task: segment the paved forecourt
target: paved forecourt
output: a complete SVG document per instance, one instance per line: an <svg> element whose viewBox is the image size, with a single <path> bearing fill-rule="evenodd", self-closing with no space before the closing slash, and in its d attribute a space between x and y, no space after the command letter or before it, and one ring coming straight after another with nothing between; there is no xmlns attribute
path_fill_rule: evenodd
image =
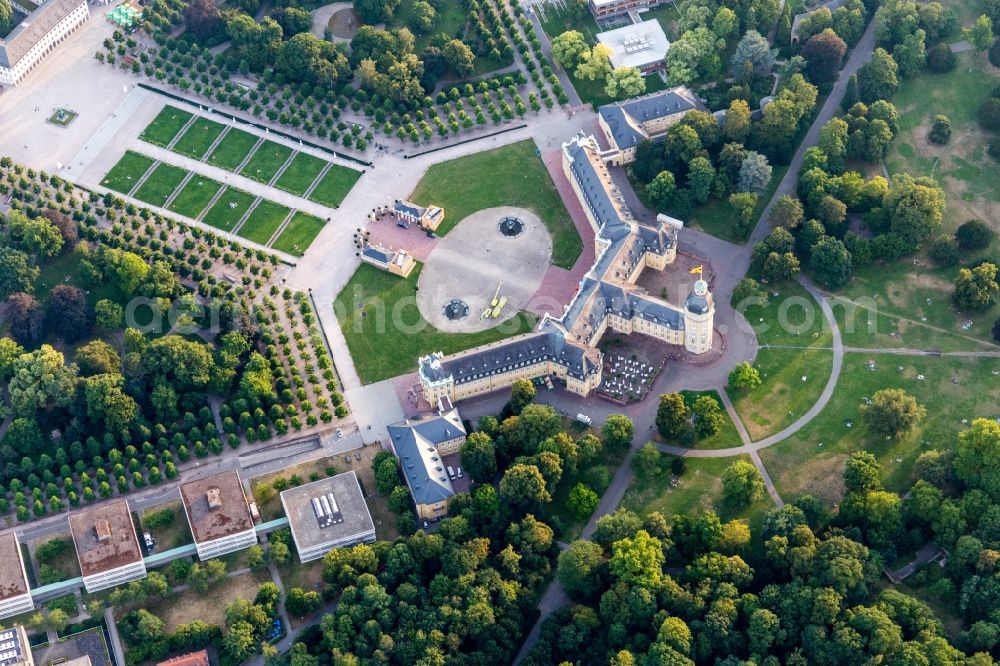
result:
<svg viewBox="0 0 1000 666"><path fill-rule="evenodd" d="M427 259L418 281L417 304L423 317L438 329L448 332L473 332L493 328L527 307L532 296L538 289L549 265L553 245L548 232L539 217L527 209L512 207L497 207L482 210L464 219L436 244ZM480 316L492 306L494 296L507 300L498 317ZM461 301L468 309L449 316L449 304L454 300Z"/></svg>

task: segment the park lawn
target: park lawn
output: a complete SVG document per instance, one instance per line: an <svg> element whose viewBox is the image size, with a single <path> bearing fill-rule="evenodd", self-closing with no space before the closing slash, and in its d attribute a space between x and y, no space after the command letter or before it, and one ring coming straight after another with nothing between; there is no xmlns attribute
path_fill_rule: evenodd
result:
<svg viewBox="0 0 1000 666"><path fill-rule="evenodd" d="M602 31L589 11L584 7L575 12L562 9L551 3L538 4L535 10L538 14L544 32L552 39L569 30L574 30L581 33L590 46L596 43L596 35Z"/></svg>
<svg viewBox="0 0 1000 666"><path fill-rule="evenodd" d="M224 186L219 182L194 174L193 176L170 204L169 210L193 219L197 219L202 211L206 208L214 196Z"/></svg>
<svg viewBox="0 0 1000 666"><path fill-rule="evenodd" d="M908 257L893 263L877 262L855 269L853 280L838 292L838 296L869 308L876 307L879 313L916 326L920 325L932 327L942 333L940 342L934 335L927 335L925 349L935 348L956 336L977 339L991 345L991 330L994 322L1000 314L1000 304L982 312L960 311L953 303L954 282L961 267L937 268L925 255L916 258ZM969 329L964 329L968 322L973 322ZM844 307L850 304L840 299Z"/></svg>
<svg viewBox="0 0 1000 666"><path fill-rule="evenodd" d="M153 171L138 190L133 195L136 199L161 208L189 173L184 169L161 162Z"/></svg>
<svg viewBox="0 0 1000 666"><path fill-rule="evenodd" d="M402 0L385 29L405 27L414 34L416 51L420 51L429 45L434 36L443 33L452 37L463 34L468 18L468 13L463 4L458 2L444 2L434 5L436 12L436 17L432 29L424 33L420 33L410 24L415 0Z"/></svg>
<svg viewBox="0 0 1000 666"><path fill-rule="evenodd" d="M177 134L191 118L193 114L167 104L158 114L154 120L140 133L140 139L152 144L163 147L167 147Z"/></svg>
<svg viewBox="0 0 1000 666"><path fill-rule="evenodd" d="M312 192L308 195L308 199L321 204L332 207L337 208L361 176L361 172L332 163L329 169L320 180Z"/></svg>
<svg viewBox="0 0 1000 666"><path fill-rule="evenodd" d="M101 184L110 189L127 195L154 163L153 159L141 154L128 150L113 168L103 178Z"/></svg>
<svg viewBox="0 0 1000 666"><path fill-rule="evenodd" d="M211 226L227 231L231 231L244 215L252 206L257 197L232 187L228 187L204 216L202 221Z"/></svg>
<svg viewBox="0 0 1000 666"><path fill-rule="evenodd" d="M414 295L422 266L419 262L408 278L403 279L363 263L332 304L360 379L364 385L414 371L419 357L432 352L442 352L447 355L531 331L536 321L535 315L523 312L491 329L474 333L452 334L435 329L421 317ZM407 330L400 330L397 324L403 324Z"/></svg>
<svg viewBox="0 0 1000 666"><path fill-rule="evenodd" d="M244 176L265 184L269 183L292 154L292 148L267 140L259 146L250 159L239 173Z"/></svg>
<svg viewBox="0 0 1000 666"><path fill-rule="evenodd" d="M679 32L677 26L678 19L680 18L680 11L674 3L666 3L639 13L640 19L644 21L654 19L659 22L669 40L673 43L679 36Z"/></svg>
<svg viewBox="0 0 1000 666"><path fill-rule="evenodd" d="M887 314L876 306L867 306L833 295L829 300L840 330L844 346L867 349L903 348L948 351L996 350L995 345L991 341L978 339L968 333L947 331L921 321ZM989 323L988 318L983 321L984 325Z"/></svg>
<svg viewBox="0 0 1000 666"><path fill-rule="evenodd" d="M297 210L289 223L272 244L272 248L297 256L302 256L327 223L320 218Z"/></svg>
<svg viewBox="0 0 1000 666"><path fill-rule="evenodd" d="M744 316L756 334L760 348L753 365L761 374L762 386L747 391L727 391L751 439L755 441L776 433L790 425L817 401L832 372L832 333L818 304L796 280L781 283L768 285L768 302L766 306L758 304L732 304Z"/></svg>
<svg viewBox="0 0 1000 666"><path fill-rule="evenodd" d="M832 369L833 355L831 350L822 351L779 349L761 349L752 365L760 372L763 383L760 387L747 391L727 390L735 409L752 440L756 441L781 431L803 415L818 399L829 379Z"/></svg>
<svg viewBox="0 0 1000 666"><path fill-rule="evenodd" d="M53 288L60 283L78 287L87 291L88 301L91 305L95 304L98 300L107 299L124 306L128 300L119 287L116 280L103 280L96 284L85 283L81 275L80 264L85 256L77 249L69 252L65 252L40 265L40 273L34 284L34 294L39 302L44 302Z"/></svg>
<svg viewBox="0 0 1000 666"><path fill-rule="evenodd" d="M595 110L600 106L616 101L605 93L606 83L604 79L589 80L577 77L573 71L567 73L574 87L582 102L591 104ZM646 87L643 94L661 91L667 88L666 82L655 73L644 77Z"/></svg>
<svg viewBox="0 0 1000 666"><path fill-rule="evenodd" d="M429 168L409 198L413 201L424 206L435 205L444 207L446 218L437 231L442 236L466 217L482 209L500 206L518 206L531 209L540 217L552 236L552 264L570 270L583 250L582 241L532 140L526 140L511 145L437 164Z"/></svg>
<svg viewBox="0 0 1000 666"><path fill-rule="evenodd" d="M882 466L883 481L889 490L902 492L910 485L914 460L925 450L954 448L958 432L968 427L967 421L980 417L1000 418L1000 382L995 373L1000 374L1000 358L921 357L859 352L845 354L843 368L833 396L824 410L795 435L759 453L784 501L788 502L803 494L811 494L830 502L838 502L843 494L842 473L848 455L859 450L868 450L878 458ZM878 438L869 434L860 410L863 399L884 388L903 388L928 410L928 415L913 432L897 441ZM875 361L875 370L869 369L868 361Z"/></svg>
<svg viewBox="0 0 1000 666"><path fill-rule="evenodd" d="M229 171L235 171L247 156L259 140L258 136L236 128L231 128L208 157L207 163Z"/></svg>
<svg viewBox="0 0 1000 666"><path fill-rule="evenodd" d="M697 391L685 390L680 392L690 410L693 406L696 400L703 396L708 396L715 400L722 412L724 419L723 425L719 432L709 438L698 439L692 448L699 449L721 449L738 447L743 444L735 425L727 412L717 391L713 390Z"/></svg>
<svg viewBox="0 0 1000 666"><path fill-rule="evenodd" d="M266 244L271 238L275 232L291 212L291 208L263 199L253 210L238 231L238 235L260 244Z"/></svg>
<svg viewBox="0 0 1000 666"><path fill-rule="evenodd" d="M636 476L622 500L621 506L643 515L658 511L668 518L677 515L716 511L722 520L747 519L753 528L758 525L766 511L774 507L768 495L747 507L733 506L724 500L722 490L722 474L728 466L738 461L751 462L749 455L718 458L686 458L687 468L674 487L670 486L670 462L674 457L663 453L658 471L643 477Z"/></svg>
<svg viewBox="0 0 1000 666"><path fill-rule="evenodd" d="M164 600L147 602L148 609L163 621L163 631L172 633L179 625L189 623L196 619L210 624L225 625L225 607L238 599L253 600L260 584L270 580L267 571L261 572L247 572L236 576L228 577L202 594L190 588L177 595L171 595Z"/></svg>
<svg viewBox="0 0 1000 666"><path fill-rule="evenodd" d="M298 152L274 185L278 188L300 196L304 195L322 171L326 163L325 161L308 153Z"/></svg>
<svg viewBox="0 0 1000 666"><path fill-rule="evenodd" d="M997 177L995 164L986 153L987 144L992 135L980 128L977 121L977 113L981 104L1000 82L1000 78L987 73L986 55L971 51L957 54L957 66L952 72L937 74L923 69L912 79L903 82L892 101L898 110L900 130L885 161L889 174L905 172L915 176L932 176L945 188L946 200L942 232L949 233L969 219L979 218L1000 232L1000 181ZM934 117L939 114L947 115L952 124L952 136L948 144L941 146L930 143L927 136Z"/></svg>
<svg viewBox="0 0 1000 666"><path fill-rule="evenodd" d="M219 123L200 116L184 133L173 146L172 151L197 159L200 161L226 127Z"/></svg>

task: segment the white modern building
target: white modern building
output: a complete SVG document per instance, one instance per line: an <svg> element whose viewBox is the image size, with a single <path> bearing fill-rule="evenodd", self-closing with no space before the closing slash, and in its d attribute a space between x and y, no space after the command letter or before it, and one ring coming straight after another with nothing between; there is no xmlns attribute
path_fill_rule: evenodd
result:
<svg viewBox="0 0 1000 666"><path fill-rule="evenodd" d="M234 470L229 470L181 484L180 493L199 558L205 560L249 547L258 542L249 507L238 472Z"/></svg>
<svg viewBox="0 0 1000 666"><path fill-rule="evenodd" d="M29 640L23 625L17 625L8 629L0 630L0 666L34 666L34 661Z"/></svg>
<svg viewBox="0 0 1000 666"><path fill-rule="evenodd" d="M22 19L10 34L0 40L0 84L15 85L36 67L48 53L86 22L90 16L87 0L46 0ZM16 1L11 4L15 12L25 13L26 9ZM30 5L32 0L24 0Z"/></svg>
<svg viewBox="0 0 1000 666"><path fill-rule="evenodd" d="M598 42L610 48L612 52L609 58L613 69L633 67L646 74L665 69L665 60L670 44L658 20L652 19L598 33L596 37Z"/></svg>
<svg viewBox="0 0 1000 666"><path fill-rule="evenodd" d="M86 591L91 593L146 577L146 570L135 528L126 500L121 500L72 513L68 519Z"/></svg>
<svg viewBox="0 0 1000 666"><path fill-rule="evenodd" d="M280 496L300 560L304 563L321 558L333 548L350 546L361 543L373 543L376 539L375 528L355 472L350 471L341 474L283 491Z"/></svg>
<svg viewBox="0 0 1000 666"><path fill-rule="evenodd" d="M34 606L31 595L19 541L13 530L0 534L0 618L8 617L33 610Z"/></svg>

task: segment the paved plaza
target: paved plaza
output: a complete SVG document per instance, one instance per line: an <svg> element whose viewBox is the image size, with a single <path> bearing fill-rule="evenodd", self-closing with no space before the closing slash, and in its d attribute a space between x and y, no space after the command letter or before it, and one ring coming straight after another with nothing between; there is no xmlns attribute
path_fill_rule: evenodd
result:
<svg viewBox="0 0 1000 666"><path fill-rule="evenodd" d="M424 318L438 329L450 332L474 332L492 328L526 308L541 283L549 265L552 244L549 234L540 219L530 210L512 207L496 207L482 210L466 218L437 243L427 260L418 282L417 305ZM491 307L496 294L507 300L498 317L481 317L482 313ZM504 236L497 227L504 220L515 220L512 224L520 232L512 236ZM450 318L445 309L452 302L464 303L464 315Z"/></svg>

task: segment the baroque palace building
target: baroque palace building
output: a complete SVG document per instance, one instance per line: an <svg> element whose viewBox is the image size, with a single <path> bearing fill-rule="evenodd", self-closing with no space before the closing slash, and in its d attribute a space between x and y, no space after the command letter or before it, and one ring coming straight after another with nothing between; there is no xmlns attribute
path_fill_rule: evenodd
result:
<svg viewBox="0 0 1000 666"><path fill-rule="evenodd" d="M597 345L607 329L626 334L641 334L684 347L691 354L710 352L713 342L714 302L707 283L699 278L681 308L650 295L635 284L644 269L662 270L675 261L681 222L661 214L653 226L635 221L606 165L618 154L617 150L602 151L595 138L580 132L562 147L564 172L587 213L588 220L595 231L595 263L580 282L579 288L560 318L545 315L533 332L446 357L440 351L418 358L418 372L425 399L433 405L444 397L453 402L509 387L514 381L552 375L565 382L567 390L585 397L598 388L602 380L602 355Z"/></svg>

